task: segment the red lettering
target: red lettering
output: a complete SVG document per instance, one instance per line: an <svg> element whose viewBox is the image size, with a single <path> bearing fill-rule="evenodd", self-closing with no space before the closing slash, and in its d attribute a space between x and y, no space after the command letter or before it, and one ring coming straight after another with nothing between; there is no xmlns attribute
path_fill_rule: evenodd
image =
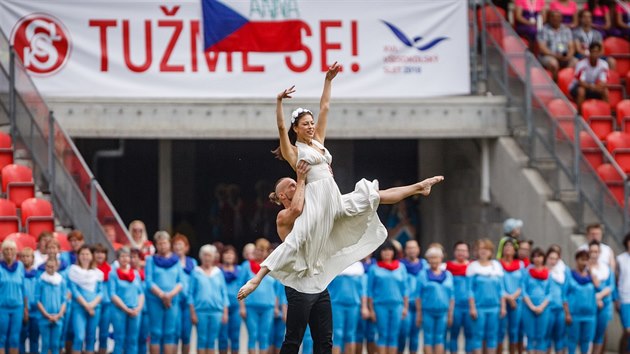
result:
<svg viewBox="0 0 630 354"><path fill-rule="evenodd" d="M150 66L152 62L152 33L150 20L145 20L145 62L140 65L136 65L131 61L130 48L129 20L123 20L123 43L124 59L127 66L131 71L137 72L143 72L147 70Z"/></svg>
<svg viewBox="0 0 630 354"><path fill-rule="evenodd" d="M177 13L180 7L179 5L173 6L173 8L169 10L167 6L162 5L160 8L165 15L168 16L175 16Z"/></svg>
<svg viewBox="0 0 630 354"><path fill-rule="evenodd" d="M303 52L306 58L304 64L300 65L294 64L291 58L291 56L287 55L285 57L285 63L290 70L294 72L305 72L311 66L313 57L312 52L306 45L302 44L300 52ZM303 27L300 29L305 31L305 35L311 37L312 33L310 26L306 23L302 21L301 26Z"/></svg>
<svg viewBox="0 0 630 354"><path fill-rule="evenodd" d="M191 62L192 72L197 72L198 68L198 47L197 47L200 28L199 27L199 20L192 20L190 24L191 24L191 35L190 39L191 57Z"/></svg>
<svg viewBox="0 0 630 354"><path fill-rule="evenodd" d="M183 29L183 21L179 20L162 20L158 21L158 27L173 27L174 31L168 44L164 54L160 63L160 72L184 72L184 65L169 65L168 61L171 55L179 37Z"/></svg>
<svg viewBox="0 0 630 354"><path fill-rule="evenodd" d="M218 59L221 52L211 51L210 50L204 52L206 63L210 72L215 72L216 70ZM232 52L225 52L227 61L226 66L227 72L233 72L232 57Z"/></svg>
<svg viewBox="0 0 630 354"><path fill-rule="evenodd" d="M243 72L264 72L266 68L262 65L250 65L248 61L248 52L242 52L242 66Z"/></svg>
<svg viewBox="0 0 630 354"><path fill-rule="evenodd" d="M341 27L341 21L320 21L320 35L321 57L321 68L322 72L326 72L331 65L327 61L327 52L330 50L337 50L341 49L341 43L332 43L327 41L327 29L331 27Z"/></svg>
<svg viewBox="0 0 630 354"><path fill-rule="evenodd" d="M104 72L108 72L108 61L107 38L107 27L117 27L117 20L89 20L89 27L99 27L99 33L101 53L101 58L100 71Z"/></svg>

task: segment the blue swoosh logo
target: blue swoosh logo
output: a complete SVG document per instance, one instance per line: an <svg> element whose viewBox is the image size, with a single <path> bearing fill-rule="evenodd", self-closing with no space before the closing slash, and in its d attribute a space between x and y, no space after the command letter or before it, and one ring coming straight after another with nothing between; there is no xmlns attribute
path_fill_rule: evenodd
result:
<svg viewBox="0 0 630 354"><path fill-rule="evenodd" d="M394 25L384 20L381 20L392 32L405 46L416 49L420 51L426 51L432 48L440 43L445 40L449 39L449 37L439 37L432 40L425 44L420 44L423 38L422 36L417 36L411 39L402 31Z"/></svg>

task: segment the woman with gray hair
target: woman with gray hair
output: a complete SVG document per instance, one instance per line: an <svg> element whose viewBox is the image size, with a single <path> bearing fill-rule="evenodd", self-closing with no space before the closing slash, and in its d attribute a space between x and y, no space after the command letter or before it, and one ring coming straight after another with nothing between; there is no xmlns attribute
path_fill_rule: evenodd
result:
<svg viewBox="0 0 630 354"><path fill-rule="evenodd" d="M179 264L179 257L171 251L171 236L165 231L157 231L154 237L157 250L156 254L146 258L145 277L147 292L147 305L150 309L149 316L151 325L150 338L150 354L160 354L162 349L164 354L175 354L177 347L176 323L179 319L179 306L177 306L177 296L182 290L183 269Z"/></svg>
<svg viewBox="0 0 630 354"><path fill-rule="evenodd" d="M28 315L28 302L25 297L23 289L24 277L24 268L21 262L17 261L17 246L15 242L10 240L5 240L2 244L2 259L0 262L0 295L0 312L2 315L0 318L0 354L5 354L5 348L9 348L9 354L17 354L19 350L21 328L23 320L25 314Z"/></svg>
<svg viewBox="0 0 630 354"><path fill-rule="evenodd" d="M227 286L223 274L219 268L214 265L218 255L216 247L211 245L203 245L200 250L199 255L201 262L201 266L197 266L191 274L188 297L188 302L190 309L192 323L197 326L197 353L202 354L214 354L219 332L222 324L227 323L229 302L227 291Z"/></svg>

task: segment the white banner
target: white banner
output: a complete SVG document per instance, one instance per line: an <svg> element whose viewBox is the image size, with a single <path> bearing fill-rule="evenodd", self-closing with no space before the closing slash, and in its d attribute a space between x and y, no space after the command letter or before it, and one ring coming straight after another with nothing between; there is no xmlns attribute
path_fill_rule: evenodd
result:
<svg viewBox="0 0 630 354"><path fill-rule="evenodd" d="M283 89L295 84L297 89L296 97L320 97L325 70L336 60L343 65L343 70L335 80L333 96L337 98L409 98L470 93L467 2L460 0L283 0L183 0L179 1L137 0L0 0L0 27L10 39L43 94L54 97L173 98L271 98ZM234 14L243 26L235 30L240 37L219 39L218 46L204 52L204 37L227 35L233 30L214 20L226 14ZM242 52L233 43L251 43L258 45L253 51ZM275 31L287 26L286 36L278 37ZM214 19L208 11L222 11ZM233 52L216 52L229 47Z"/></svg>

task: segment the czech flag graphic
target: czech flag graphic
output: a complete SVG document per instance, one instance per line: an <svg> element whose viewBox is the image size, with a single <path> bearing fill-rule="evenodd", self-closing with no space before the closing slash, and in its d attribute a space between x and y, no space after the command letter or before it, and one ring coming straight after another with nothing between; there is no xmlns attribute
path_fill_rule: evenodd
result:
<svg viewBox="0 0 630 354"><path fill-rule="evenodd" d="M218 0L202 0L204 42L205 50L220 52L292 52L301 50L302 46L301 37L301 30L306 24L300 20L258 21L251 21L233 9Z"/></svg>

